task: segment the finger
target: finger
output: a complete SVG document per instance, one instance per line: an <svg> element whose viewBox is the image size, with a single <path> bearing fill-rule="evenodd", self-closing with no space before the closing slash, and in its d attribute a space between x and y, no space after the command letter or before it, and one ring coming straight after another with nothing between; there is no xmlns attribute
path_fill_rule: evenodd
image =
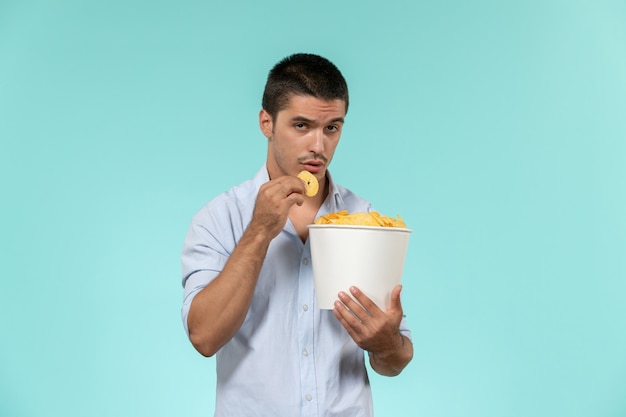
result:
<svg viewBox="0 0 626 417"><path fill-rule="evenodd" d="M355 342L359 343L361 332L362 332L360 328L361 322L357 319L353 313L346 305L339 301L335 301L334 306L333 313L340 323L346 330Z"/></svg>
<svg viewBox="0 0 626 417"><path fill-rule="evenodd" d="M391 295L391 301L390 310L397 310L402 311L401 296L402 289L402 285L398 285L393 288Z"/></svg>
<svg viewBox="0 0 626 417"><path fill-rule="evenodd" d="M340 300L352 313L357 318L359 322L362 322L370 313L361 305L346 293L342 291L338 295Z"/></svg>
<svg viewBox="0 0 626 417"><path fill-rule="evenodd" d="M289 196L293 194L297 194L304 195L306 191L305 187L303 182L297 178L289 176L284 176L277 179L276 183L280 188L280 193L285 196Z"/></svg>
<svg viewBox="0 0 626 417"><path fill-rule="evenodd" d="M287 197L287 203L288 203L290 207L295 204L299 206L301 206L304 202L304 196L302 193L294 192Z"/></svg>
<svg viewBox="0 0 626 417"><path fill-rule="evenodd" d="M345 293L341 293L340 300L335 303L337 303L338 311L342 316L348 325L355 329L357 332L361 332L360 327L363 323L363 322L367 317L367 313L353 300Z"/></svg>
<svg viewBox="0 0 626 417"><path fill-rule="evenodd" d="M297 184L290 183L287 192L289 193L287 196L287 201L290 207L295 204L300 206L304 203L306 190L300 180L300 183L295 183Z"/></svg>
<svg viewBox="0 0 626 417"><path fill-rule="evenodd" d="M335 301L334 307L333 309L333 313L341 323L347 330L350 330L358 325L359 321L354 317L354 313L344 304L340 301Z"/></svg>
<svg viewBox="0 0 626 417"><path fill-rule="evenodd" d="M368 314L371 315L375 313L380 310L378 306L367 296L357 287L351 285L350 292Z"/></svg>
<svg viewBox="0 0 626 417"><path fill-rule="evenodd" d="M282 206L283 202L287 204L283 208L288 208L295 204L300 205L303 203L305 190L304 186L299 179L287 176L283 176L269 182L262 186L263 194L267 199L268 202Z"/></svg>

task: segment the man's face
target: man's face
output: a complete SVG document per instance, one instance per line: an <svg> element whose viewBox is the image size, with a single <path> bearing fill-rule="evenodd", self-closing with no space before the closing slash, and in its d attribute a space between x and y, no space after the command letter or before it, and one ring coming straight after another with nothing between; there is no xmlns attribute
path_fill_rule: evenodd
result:
<svg viewBox="0 0 626 417"><path fill-rule="evenodd" d="M326 101L310 96L293 95L290 99L287 107L279 112L274 120L264 109L260 113L260 128L268 139L268 147L267 168L271 179L283 175L289 175L294 176L304 169L313 173L321 184L325 176L327 168L331 161L341 135L345 114L345 102L339 99Z"/></svg>

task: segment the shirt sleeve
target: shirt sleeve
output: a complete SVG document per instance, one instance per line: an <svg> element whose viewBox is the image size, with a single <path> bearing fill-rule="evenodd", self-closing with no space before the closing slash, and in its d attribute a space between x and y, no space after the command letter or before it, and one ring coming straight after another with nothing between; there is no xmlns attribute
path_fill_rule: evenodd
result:
<svg viewBox="0 0 626 417"><path fill-rule="evenodd" d="M182 276L182 284L184 289L183 302L181 314L185 332L189 335L187 320L192 301L196 295L214 279L222 270L231 252L223 244L217 235L220 231L220 227L211 227L215 221L205 209L194 216L185 239L181 256Z"/></svg>
<svg viewBox="0 0 626 417"><path fill-rule="evenodd" d="M405 336L411 341L412 341L412 338L410 330L407 325L406 322L406 315L403 315L399 328L400 333Z"/></svg>

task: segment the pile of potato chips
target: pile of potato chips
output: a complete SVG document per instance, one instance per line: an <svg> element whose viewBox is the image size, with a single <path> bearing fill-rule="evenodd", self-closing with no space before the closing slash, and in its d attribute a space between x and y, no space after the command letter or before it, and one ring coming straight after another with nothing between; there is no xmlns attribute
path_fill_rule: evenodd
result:
<svg viewBox="0 0 626 417"><path fill-rule="evenodd" d="M319 217L313 224L327 224L348 225L371 226L406 228L406 224L399 215L397 219L379 214L378 212L372 212L366 213L360 212L349 214L345 209L343 211L332 213Z"/></svg>

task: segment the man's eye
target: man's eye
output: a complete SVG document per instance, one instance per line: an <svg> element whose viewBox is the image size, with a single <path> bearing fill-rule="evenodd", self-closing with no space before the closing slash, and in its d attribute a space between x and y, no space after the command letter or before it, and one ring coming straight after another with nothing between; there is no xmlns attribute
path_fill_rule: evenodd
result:
<svg viewBox="0 0 626 417"><path fill-rule="evenodd" d="M296 123L295 125L296 129L302 129L306 128L306 125L303 123Z"/></svg>
<svg viewBox="0 0 626 417"><path fill-rule="evenodd" d="M334 125L331 125L327 127L328 130L332 132L334 132L338 131L338 127Z"/></svg>

